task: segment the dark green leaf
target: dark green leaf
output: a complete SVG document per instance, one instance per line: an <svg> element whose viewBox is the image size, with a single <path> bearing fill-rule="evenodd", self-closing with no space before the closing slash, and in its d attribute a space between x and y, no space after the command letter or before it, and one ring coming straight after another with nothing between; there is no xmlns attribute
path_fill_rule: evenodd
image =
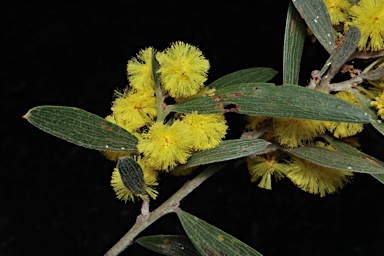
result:
<svg viewBox="0 0 384 256"><path fill-rule="evenodd" d="M236 71L232 73L226 75L216 80L209 85L207 86L210 88L214 88L219 89L227 86L244 83L253 82L267 82L271 80L277 73L278 72L270 68L262 67L254 67L256 68L252 68Z"/></svg>
<svg viewBox="0 0 384 256"><path fill-rule="evenodd" d="M307 146L291 149L283 149L288 153L316 164L325 167L347 171L374 174L384 174L384 168L379 164L364 157L349 154L341 152L313 146Z"/></svg>
<svg viewBox="0 0 384 256"><path fill-rule="evenodd" d="M366 154L351 146L347 144L328 135L323 135L322 137L328 141L336 150L340 151L340 152L355 156L362 158L363 158L367 161L369 161L382 167L384 172L384 162L381 161L373 157ZM384 184L384 174L371 174L373 177L379 181Z"/></svg>
<svg viewBox="0 0 384 256"><path fill-rule="evenodd" d="M169 256L200 256L200 255L195 248L191 242L188 238L184 236L174 235L153 235L149 236L140 237L134 241L139 244L148 249L161 254Z"/></svg>
<svg viewBox="0 0 384 256"><path fill-rule="evenodd" d="M234 237L217 228L202 220L180 209L176 211L176 212L183 227L189 238L192 242L201 255L230 255L253 256L260 256L261 254L255 250Z"/></svg>
<svg viewBox="0 0 384 256"><path fill-rule="evenodd" d="M285 30L284 39L283 62L283 84L298 84L299 80L300 65L303 48L305 39L306 31L306 27L304 22L297 11L294 7L290 1L287 16Z"/></svg>
<svg viewBox="0 0 384 256"><path fill-rule="evenodd" d="M118 170L120 174L124 186L136 194L145 194L145 187L144 176L143 171L141 167L133 158L129 157L121 157L118 159L117 166Z"/></svg>
<svg viewBox="0 0 384 256"><path fill-rule="evenodd" d="M173 111L185 113L190 113L195 110L201 113L221 113L232 112L249 115L294 118L331 121L357 123L367 123L371 121L371 118L359 108L352 104L331 95L304 87L291 85L276 86L272 84L264 83L247 83L228 86L216 91L215 95L211 96L201 96L190 99L182 103L171 106ZM230 105L235 106L229 109Z"/></svg>
<svg viewBox="0 0 384 256"><path fill-rule="evenodd" d="M212 163L230 160L236 159L250 155L256 153L265 149L270 143L264 140L258 139L236 139L232 140L228 140L224 141L218 146L212 149L200 151L193 153L186 164L180 165L175 170L180 170L196 166Z"/></svg>
<svg viewBox="0 0 384 256"><path fill-rule="evenodd" d="M136 137L122 128L105 120L105 119L81 109L72 107L58 106L39 106L29 110L24 116L29 122L38 128L50 134L67 141L86 148L101 150L128 152L136 152L137 150L136 146L138 142Z"/></svg>
<svg viewBox="0 0 384 256"><path fill-rule="evenodd" d="M340 68L348 61L350 57L356 50L361 36L361 32L360 31L356 26L351 26L348 30L343 41L342 42L341 46L337 48L332 52L330 62L331 63L330 72L332 74L337 74Z"/></svg>
<svg viewBox="0 0 384 256"><path fill-rule="evenodd" d="M323 0L292 0L293 3L303 19L304 19L308 26L319 41L327 51L328 53L332 53L335 47L334 31L327 8L326 7Z"/></svg>
<svg viewBox="0 0 384 256"><path fill-rule="evenodd" d="M384 174L371 174L371 176L372 176L377 180L381 182L383 185L384 183Z"/></svg>

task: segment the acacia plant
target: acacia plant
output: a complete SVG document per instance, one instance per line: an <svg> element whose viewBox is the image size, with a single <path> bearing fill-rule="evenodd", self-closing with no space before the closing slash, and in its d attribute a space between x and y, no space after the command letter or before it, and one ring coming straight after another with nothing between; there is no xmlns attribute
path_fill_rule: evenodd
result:
<svg viewBox="0 0 384 256"><path fill-rule="evenodd" d="M359 148L358 135L368 124L384 135L384 102L384 0L349 1L345 0L293 0L288 7L284 39L283 84L277 85L269 82L278 72L268 67L257 67L237 71L224 76L209 84L205 84L210 64L201 51L195 46L179 41L173 43L166 50L158 50L151 47L144 48L134 57L128 61L127 68L128 85L123 92L115 92L110 115L101 117L77 108L64 106L38 106L31 109L24 116L30 123L46 132L80 146L99 151L108 159L117 163L111 175L111 185L120 201L142 201L141 212L132 228L104 255L117 255L134 242L164 255L261 255L260 253L230 235L181 209L181 201L204 181L228 164L246 162L251 182L256 182L261 189L272 189L272 176L277 180L288 177L299 189L322 197L336 192L352 180L354 173L366 173L384 184L384 163L379 160L362 152ZM306 36L312 37L312 42L321 44L329 55L328 60L312 72L309 84L298 86L301 57ZM159 173L171 175L191 175L191 179L157 209L150 210L150 200L156 200ZM163 235L135 238L147 227L167 213L176 213L187 236ZM237 139L225 139L228 126L225 115L229 112L245 115L246 131Z"/></svg>

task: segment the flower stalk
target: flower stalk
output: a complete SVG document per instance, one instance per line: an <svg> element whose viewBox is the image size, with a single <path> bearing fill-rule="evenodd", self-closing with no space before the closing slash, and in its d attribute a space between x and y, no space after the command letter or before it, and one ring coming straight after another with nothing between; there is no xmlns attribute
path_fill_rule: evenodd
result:
<svg viewBox="0 0 384 256"><path fill-rule="evenodd" d="M186 182L178 191L165 201L165 202L152 212L148 212L149 204L149 200L143 200L143 206L142 204L141 214L137 218L135 223L129 231L107 252L103 256L115 256L119 254L132 244L136 236L161 217L169 213L175 212L179 206L182 199L183 199L206 180L225 166L225 164L214 164L216 165L211 165L204 169L204 170L191 180Z"/></svg>

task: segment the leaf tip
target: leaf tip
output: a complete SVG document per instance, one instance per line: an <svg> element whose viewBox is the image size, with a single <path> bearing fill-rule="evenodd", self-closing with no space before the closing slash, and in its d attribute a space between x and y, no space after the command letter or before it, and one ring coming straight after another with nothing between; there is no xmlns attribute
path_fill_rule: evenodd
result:
<svg viewBox="0 0 384 256"><path fill-rule="evenodd" d="M26 113L26 114L22 116L22 118L27 119L31 116L30 112Z"/></svg>

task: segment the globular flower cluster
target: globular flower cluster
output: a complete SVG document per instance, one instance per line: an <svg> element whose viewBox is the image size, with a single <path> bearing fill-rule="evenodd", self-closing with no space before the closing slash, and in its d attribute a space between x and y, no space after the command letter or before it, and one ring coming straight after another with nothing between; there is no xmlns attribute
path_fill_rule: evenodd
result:
<svg viewBox="0 0 384 256"><path fill-rule="evenodd" d="M259 182L258 186L267 189L272 189L272 175L277 180L287 177L297 186L308 193L317 194L322 197L328 194L333 194L350 181L353 176L353 172L343 171L324 167L299 158L285 154L279 151L274 152L252 158L247 158L247 164L250 175L253 182ZM260 135L260 138L280 145L286 148L293 148L310 145L314 145L334 150L330 145L325 144L318 140L319 136L326 133L332 134L336 138L341 139L355 147L359 146L353 136L362 131L364 127L363 124L324 121L277 117L247 116L246 120L248 123L246 126L247 130L255 132L265 129L264 133ZM351 103L357 105L357 101L353 94L345 91L341 91L332 95L338 98Z"/></svg>
<svg viewBox="0 0 384 256"><path fill-rule="evenodd" d="M384 90L380 95L376 97L370 102L371 106L373 106L376 110L377 108L377 112L380 117L380 118L384 120Z"/></svg>
<svg viewBox="0 0 384 256"><path fill-rule="evenodd" d="M252 182L258 182L258 186L269 190L272 189L272 175L276 181L286 177L297 186L308 193L317 194L322 197L328 194L332 194L345 185L353 177L353 173L324 167L296 157L288 155L278 150L273 152L262 155L253 158L247 157L247 166ZM256 132L267 127L266 132L259 137L287 148L293 148L303 146L314 145L334 150L330 145L317 140L318 136L328 132L339 138L349 138L362 130L362 125L358 124L353 124L301 119L252 116L247 116L246 120L248 123L246 128L250 131ZM342 100L348 100L344 96ZM355 147L356 144L349 143ZM352 138L351 142L356 142ZM344 95L344 92L339 94Z"/></svg>
<svg viewBox="0 0 384 256"><path fill-rule="evenodd" d="M247 159L248 168L252 182L259 182L258 186L267 189L271 189L272 175L278 180L285 176L304 191L322 196L334 193L345 185L353 176L353 172L327 168L293 156L276 151L274 152ZM286 148L293 148L311 145L330 148L321 141L320 135L327 133L338 139L342 140L354 147L360 147L355 136L364 130L364 124L357 123L335 122L276 117L248 116L246 129L255 134L264 132L257 137L274 143ZM370 52L377 51L380 57L380 51L384 51L384 0L362 0L358 1L340 0L323 0L329 14L336 37L336 45L340 44L350 27L355 26L361 31L361 37L356 50ZM359 90L365 93L371 100L370 104L377 112L381 119L384 119L384 80L380 79L375 81L366 81L375 87L366 89L359 86ZM358 106L358 102L353 94L347 91L331 92L333 96ZM350 65L345 65L340 72L349 72L351 77L361 73ZM373 62L377 68L384 66L384 56Z"/></svg>
<svg viewBox="0 0 384 256"><path fill-rule="evenodd" d="M334 26L336 33L341 37L350 26L357 26L361 32L361 38L358 47L360 51L379 51L384 49L384 0L366 0L354 1L358 3L352 3L352 1L346 0L324 0L324 3L327 8L331 21Z"/></svg>
<svg viewBox="0 0 384 256"><path fill-rule="evenodd" d="M112 113L105 119L116 124L136 136L138 140L137 153L105 151L101 152L109 159L115 161L124 156L130 156L139 164L143 172L146 194L136 194L126 187L122 181L121 174L116 166L112 176L111 184L118 198L125 201L137 198L143 199L147 197L156 198L158 194L156 190L158 174L162 172L172 172L176 166L186 163L193 152L210 149L219 145L225 137L228 128L223 114L201 114L197 112L185 113L171 113L167 107L168 102L181 102L187 99L201 95L215 93L212 89L205 88L205 83L210 66L209 62L198 48L179 40L163 51L156 51L152 46L140 51L137 56L128 61L127 68L127 76L129 84L123 92L116 92L111 108Z"/></svg>

